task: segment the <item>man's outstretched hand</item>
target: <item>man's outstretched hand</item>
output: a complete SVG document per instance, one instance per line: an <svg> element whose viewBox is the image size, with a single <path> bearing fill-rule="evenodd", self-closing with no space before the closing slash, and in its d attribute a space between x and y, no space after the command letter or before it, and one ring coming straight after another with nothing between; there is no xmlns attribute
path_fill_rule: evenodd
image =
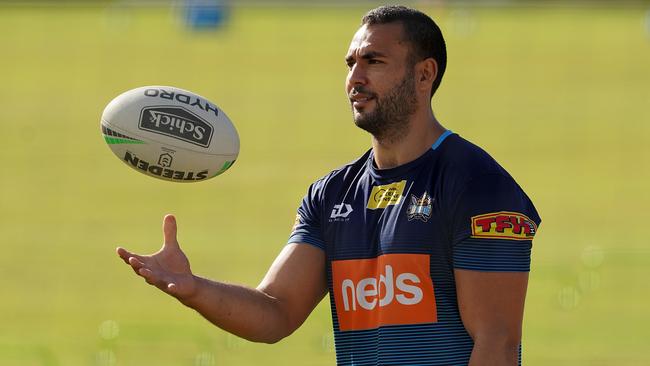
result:
<svg viewBox="0 0 650 366"><path fill-rule="evenodd" d="M139 255L132 253L121 247L117 247L117 253L125 262L131 266L135 273L144 278L146 282L175 297L182 301L188 299L194 295L196 291L197 283L195 278L192 274L189 262L186 256L180 248L176 237L177 229L175 217L172 215L166 215L163 220L163 228L164 240L162 248L156 253L149 255Z"/></svg>
<svg viewBox="0 0 650 366"><path fill-rule="evenodd" d="M166 215L163 221L164 243L159 251L151 255L136 255L122 248L117 248L117 254L140 276L144 278L146 282L175 297L183 304L195 310L212 323L224 330L251 341L273 343L287 336L300 326L327 292L326 260L324 251L311 245L295 243L286 245L269 270L261 284L256 288L210 280L193 275L187 258L180 248L176 238L176 221L172 215Z"/></svg>

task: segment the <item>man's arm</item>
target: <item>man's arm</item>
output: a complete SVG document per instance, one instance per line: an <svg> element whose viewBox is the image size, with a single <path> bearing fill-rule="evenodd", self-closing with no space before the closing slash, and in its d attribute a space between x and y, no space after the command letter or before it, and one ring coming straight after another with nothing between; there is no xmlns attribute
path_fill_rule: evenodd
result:
<svg viewBox="0 0 650 366"><path fill-rule="evenodd" d="M176 239L176 223L173 216L167 215L163 221L164 243L162 249L155 254L144 256L131 253L122 248L118 248L118 255L150 284L175 297L185 305L194 309L215 325L242 338L258 342L274 343L289 335L300 326L326 293L325 257L323 251L310 245L294 244L287 245L276 259L261 283L256 289L213 281L192 274L189 264Z"/></svg>
<svg viewBox="0 0 650 366"><path fill-rule="evenodd" d="M455 269L455 276L459 308L463 323L474 342L474 346L470 361L469 366L510 366L518 364L518 351L521 339L524 304L528 279L528 272L484 272Z"/></svg>

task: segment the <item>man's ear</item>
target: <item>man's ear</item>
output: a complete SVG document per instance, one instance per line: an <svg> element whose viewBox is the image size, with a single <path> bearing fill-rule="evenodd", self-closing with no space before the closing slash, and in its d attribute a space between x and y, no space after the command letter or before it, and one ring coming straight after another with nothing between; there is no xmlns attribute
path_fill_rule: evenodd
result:
<svg viewBox="0 0 650 366"><path fill-rule="evenodd" d="M418 63L416 66L416 70L417 80L418 89L429 92L430 91L438 73L438 66L436 61L432 58L426 58Z"/></svg>

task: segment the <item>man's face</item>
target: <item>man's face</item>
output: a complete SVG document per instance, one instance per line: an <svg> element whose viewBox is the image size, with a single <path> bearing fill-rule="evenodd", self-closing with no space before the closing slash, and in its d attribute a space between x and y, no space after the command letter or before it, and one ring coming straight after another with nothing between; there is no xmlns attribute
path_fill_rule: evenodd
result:
<svg viewBox="0 0 650 366"><path fill-rule="evenodd" d="M409 51L408 46L402 36L402 25L398 23L385 24L368 26L364 25L357 31L350 45L346 58L349 69L346 81L346 90L350 100L355 124L380 139L390 138L398 138L408 130L408 119L416 111L417 105L413 65L408 61Z"/></svg>

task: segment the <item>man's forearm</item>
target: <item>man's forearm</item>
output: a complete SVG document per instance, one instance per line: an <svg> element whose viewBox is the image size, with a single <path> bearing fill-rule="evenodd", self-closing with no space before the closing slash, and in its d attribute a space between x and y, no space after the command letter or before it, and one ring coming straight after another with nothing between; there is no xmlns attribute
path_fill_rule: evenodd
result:
<svg viewBox="0 0 650 366"><path fill-rule="evenodd" d="M259 290L242 286L222 283L195 276L197 289L194 294L187 298L178 298L183 304L195 310L212 323L224 330L251 341L269 343L275 343L289 334L287 317L283 310L279 301Z"/></svg>
<svg viewBox="0 0 650 366"><path fill-rule="evenodd" d="M508 341L507 339L491 338L493 339L475 339L474 347L470 359L469 366L514 366L518 365L519 346L519 342Z"/></svg>

